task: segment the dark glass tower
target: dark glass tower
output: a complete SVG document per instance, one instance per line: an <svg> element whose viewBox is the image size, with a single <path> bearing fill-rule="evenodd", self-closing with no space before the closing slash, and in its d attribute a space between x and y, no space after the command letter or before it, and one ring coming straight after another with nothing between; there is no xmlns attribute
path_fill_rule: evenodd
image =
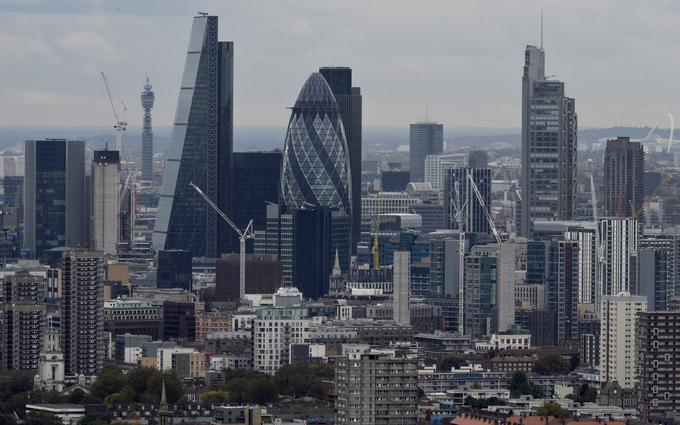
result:
<svg viewBox="0 0 680 425"><path fill-rule="evenodd" d="M217 257L231 246L232 231L188 183L192 182L202 189L227 215L231 215L232 183L233 118L233 42L218 42L218 17L201 15L194 18L180 91L172 137L173 141L167 157L153 237L154 249L179 249L188 250L195 256Z"/></svg>
<svg viewBox="0 0 680 425"><path fill-rule="evenodd" d="M471 233L490 233L490 227L488 221L469 180L467 172L471 173L473 179L478 188L487 207L490 208L491 198L491 174L490 169L486 168L479 169L471 168L457 168L448 170L445 179L444 202L444 212L446 222L451 229L457 229L458 225L455 215L455 209L451 207L453 202L463 206L464 216L464 231Z"/></svg>
<svg viewBox="0 0 680 425"><path fill-rule="evenodd" d="M635 207L635 213L643 214L644 182L644 169L645 157L642 145L638 142L631 142L628 137L620 137L616 139L608 140L605 151L604 161L605 207L608 216L625 217L634 217L631 205Z"/></svg>
<svg viewBox="0 0 680 425"><path fill-rule="evenodd" d="M86 218L85 185L85 142L61 139L47 139L45 140L26 140L25 147L24 246L35 258L44 258L48 250L65 246L74 247L87 246Z"/></svg>
<svg viewBox="0 0 680 425"><path fill-rule="evenodd" d="M422 122L410 125L410 151L409 156L410 178L411 182L424 182L424 177L425 159L428 155L439 154L443 152L443 125L431 122Z"/></svg>
<svg viewBox="0 0 680 425"><path fill-rule="evenodd" d="M151 110L154 104L155 98L148 76L147 76L145 85L140 97L144 113L142 139L142 150L141 154L142 166L142 174L141 179L147 181L153 181L153 138L152 127Z"/></svg>
<svg viewBox="0 0 680 425"><path fill-rule="evenodd" d="M349 154L352 190L352 253L356 253L356 246L359 241L361 232L361 186L362 164L362 99L360 87L352 87L352 69L348 67L322 67L319 71L328 83L334 95L339 108L343 123Z"/></svg>

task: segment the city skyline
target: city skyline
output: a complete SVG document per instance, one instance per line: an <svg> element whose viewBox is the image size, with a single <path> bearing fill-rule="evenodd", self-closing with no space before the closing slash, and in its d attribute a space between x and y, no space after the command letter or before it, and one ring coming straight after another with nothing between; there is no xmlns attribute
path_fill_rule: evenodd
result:
<svg viewBox="0 0 680 425"><path fill-rule="evenodd" d="M110 110L98 73L105 70L116 90L130 107L127 116L131 129L142 126L141 106L136 103L139 82L148 72L158 97L153 119L159 128L171 125L181 71L181 57L189 27L185 18L200 9L226 18L219 36L241 45L235 67L235 121L237 125L285 125L287 110L304 76L320 66L346 64L356 71L356 84L364 88L365 126L402 126L424 117L428 105L431 118L449 127L482 126L519 127L520 121L517 60L525 44L540 44L539 15L544 8L544 41L551 69L560 70L556 78L569 82L570 95L578 99L582 126L651 125L666 112L673 112L679 89L663 81L672 81L676 60L667 54L679 31L671 24L680 7L671 3L608 8L608 2L564 4L553 2L522 2L523 7L493 4L428 2L421 10L399 2L386 13L382 1L356 8L299 1L285 4L236 2L228 5L214 2L169 5L150 2L140 6L128 1L111 5L81 1L57 8L44 2L2 4L0 44L7 55L0 68L9 78L0 95L4 105L0 126L13 125L103 126L111 124ZM631 27L655 25L655 31L627 31L615 22L629 22ZM649 63L658 63L653 79L647 72ZM391 29L408 24L414 29L403 33ZM624 67L633 67L630 73L611 72ZM343 26L328 25L333 19L342 19ZM34 54L43 57L40 65L31 60ZM429 16L428 27L416 23ZM403 69L398 73L388 72L392 68Z"/></svg>

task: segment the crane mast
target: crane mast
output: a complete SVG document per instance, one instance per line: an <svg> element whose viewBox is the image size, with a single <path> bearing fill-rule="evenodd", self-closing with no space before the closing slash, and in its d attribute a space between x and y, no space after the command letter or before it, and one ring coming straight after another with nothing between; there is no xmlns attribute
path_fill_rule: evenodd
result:
<svg viewBox="0 0 680 425"><path fill-rule="evenodd" d="M463 228L464 220L464 212L467 201L461 205L460 186L458 180L454 184L454 196L450 203L455 213L455 219L458 225L459 237L459 283L458 306L458 331L462 336L464 333L464 270L465 248L465 232Z"/></svg>
<svg viewBox="0 0 680 425"><path fill-rule="evenodd" d="M239 270L240 274L239 285L239 295L241 301L245 300L245 269L246 263L245 259L246 243L248 239L254 239L253 220L251 219L245 229L242 232L215 203L197 186L192 182L188 183L208 204L223 220L229 224L232 229L236 232L239 238L240 247L239 258Z"/></svg>
<svg viewBox="0 0 680 425"><path fill-rule="evenodd" d="M502 242L499 234L496 228L489 211L483 198L475 182L470 169L466 169L468 181L474 192L486 218L488 222L494 236L498 244Z"/></svg>

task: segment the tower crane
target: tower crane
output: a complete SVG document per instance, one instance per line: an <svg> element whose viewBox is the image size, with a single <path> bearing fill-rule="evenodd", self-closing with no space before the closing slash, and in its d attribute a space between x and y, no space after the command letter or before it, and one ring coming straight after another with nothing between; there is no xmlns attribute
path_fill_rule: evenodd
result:
<svg viewBox="0 0 680 425"><path fill-rule="evenodd" d="M377 203L377 210L375 224L376 222L375 228L373 244L372 250L373 260L374 269L378 270L380 261L379 240L380 221L381 207L381 202L382 198L378 192Z"/></svg>
<svg viewBox="0 0 680 425"><path fill-rule="evenodd" d="M245 257L246 243L248 239L254 239L253 220L251 219L245 229L242 232L226 215L200 188L191 182L188 184L198 192L201 197L207 202L209 206L217 212L225 222L230 225L232 229L236 232L239 237L240 247L239 259L240 265L239 297L242 302L245 298L245 268L246 264Z"/></svg>
<svg viewBox="0 0 680 425"><path fill-rule="evenodd" d="M115 119L115 123L113 127L116 132L116 145L117 149L122 157L122 133L126 131L127 125L128 123L119 114L114 102L114 96L115 94L108 79L104 73L105 72L101 72L101 76L104 82L107 93L113 112ZM116 95L117 100L121 103L124 113L128 109L125 103Z"/></svg>
<svg viewBox="0 0 680 425"><path fill-rule="evenodd" d="M642 208L639 210L636 209L632 201L630 201L631 210L633 217L638 221L640 213L642 211L644 212L649 206L650 202L654 200L657 196L660 189L664 187L673 177L671 174L666 174L660 183L656 188L643 203Z"/></svg>
<svg viewBox="0 0 680 425"><path fill-rule="evenodd" d="M465 213L464 213L467 202L461 204L460 187L459 183L457 180L454 184L454 196L451 200L451 206L454 211L459 233L459 284L458 319L458 331L462 336L464 333L464 270L465 248L465 232L463 228Z"/></svg>
<svg viewBox="0 0 680 425"><path fill-rule="evenodd" d="M502 241L493 221L489 211L483 198L475 182L470 169L468 168L466 169L468 181L474 192L486 218L496 240L499 245Z"/></svg>

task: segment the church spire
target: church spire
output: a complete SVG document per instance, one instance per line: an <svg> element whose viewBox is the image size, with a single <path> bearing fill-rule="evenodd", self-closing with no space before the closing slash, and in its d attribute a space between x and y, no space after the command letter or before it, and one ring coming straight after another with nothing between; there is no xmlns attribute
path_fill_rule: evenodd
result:
<svg viewBox="0 0 680 425"><path fill-rule="evenodd" d="M342 274L339 261L339 254L337 249L336 249L334 266L332 272L332 276L336 277L341 275Z"/></svg>

